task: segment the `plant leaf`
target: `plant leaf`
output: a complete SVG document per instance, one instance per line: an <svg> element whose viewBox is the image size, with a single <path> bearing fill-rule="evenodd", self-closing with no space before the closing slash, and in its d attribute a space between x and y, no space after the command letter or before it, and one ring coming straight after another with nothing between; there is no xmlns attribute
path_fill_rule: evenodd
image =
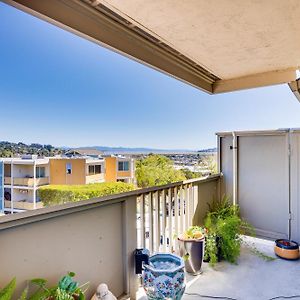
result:
<svg viewBox="0 0 300 300"><path fill-rule="evenodd" d="M68 272L68 274L70 277L74 277L76 274L73 272Z"/></svg>
<svg viewBox="0 0 300 300"><path fill-rule="evenodd" d="M22 293L20 298L17 300L26 300L27 299L28 291L28 287L26 287Z"/></svg>
<svg viewBox="0 0 300 300"><path fill-rule="evenodd" d="M11 299L16 287L16 278L14 278L1 290L0 291L0 300L9 300Z"/></svg>
<svg viewBox="0 0 300 300"><path fill-rule="evenodd" d="M33 278L35 279L31 279L30 282L34 284L39 286L40 287L44 287L46 285L47 281L47 280L40 278Z"/></svg>

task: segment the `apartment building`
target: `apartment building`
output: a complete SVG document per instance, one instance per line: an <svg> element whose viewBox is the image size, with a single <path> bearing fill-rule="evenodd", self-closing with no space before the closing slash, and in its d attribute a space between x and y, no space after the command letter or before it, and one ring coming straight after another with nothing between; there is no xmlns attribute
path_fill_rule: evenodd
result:
<svg viewBox="0 0 300 300"><path fill-rule="evenodd" d="M104 171L105 173L105 162L103 158L85 157L76 156L74 157L55 157L49 159L50 171L50 184L61 185L79 185L104 182L105 178Z"/></svg>
<svg viewBox="0 0 300 300"><path fill-rule="evenodd" d="M123 182L135 184L135 166L134 159L133 159L129 157L119 156L110 155L105 157L105 164L106 168L105 173L105 181L108 182Z"/></svg>
<svg viewBox="0 0 300 300"><path fill-rule="evenodd" d="M19 158L2 158L0 166L0 211L9 213L18 212L25 210L40 208L42 205L38 198L37 193L39 187L50 183L49 166L49 158L39 158L34 155L26 155Z"/></svg>
<svg viewBox="0 0 300 300"><path fill-rule="evenodd" d="M11 213L40 208L42 207L37 191L42 186L52 184L65 185L84 184L104 182L105 178L104 173L104 159L88 157L83 157L71 158L65 157L39 158L35 155L26 155L19 158L0 158L0 212Z"/></svg>
<svg viewBox="0 0 300 300"><path fill-rule="evenodd" d="M72 149L65 153L69 158L76 157L89 157L98 158L103 157L105 161L105 171L104 169L105 177L105 182L122 182L135 184L135 165L134 160L132 157L120 155L106 155L101 151L95 149L87 148L89 149L80 148L76 149Z"/></svg>
<svg viewBox="0 0 300 300"><path fill-rule="evenodd" d="M104 158L95 153L90 152L91 156L85 154L69 152L66 156L62 156L47 158L39 158L35 155L25 155L19 158L0 158L0 213L11 213L34 209L42 207L37 191L42 185L79 185L106 182L115 182L120 181L128 183L135 183L134 168L134 159L118 156L108 156Z"/></svg>

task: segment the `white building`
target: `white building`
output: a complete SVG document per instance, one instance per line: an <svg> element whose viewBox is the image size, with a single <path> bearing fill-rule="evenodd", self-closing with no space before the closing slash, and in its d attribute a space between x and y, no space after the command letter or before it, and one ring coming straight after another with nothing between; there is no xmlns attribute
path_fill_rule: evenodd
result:
<svg viewBox="0 0 300 300"><path fill-rule="evenodd" d="M42 206L42 205L37 196L37 191L40 186L49 184L49 158L38 158L34 155L27 155L20 158L0 158L0 211L9 213L20 212L24 210L36 209Z"/></svg>

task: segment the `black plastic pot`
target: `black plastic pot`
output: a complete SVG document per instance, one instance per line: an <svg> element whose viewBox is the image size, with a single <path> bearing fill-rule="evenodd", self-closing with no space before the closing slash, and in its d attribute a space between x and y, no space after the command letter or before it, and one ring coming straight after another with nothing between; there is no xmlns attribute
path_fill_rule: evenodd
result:
<svg viewBox="0 0 300 300"><path fill-rule="evenodd" d="M193 239L185 240L178 238L179 248L179 253L181 257L182 257L185 263L185 271L193 275L197 275L201 273L201 268L203 259L204 251L204 238L202 239Z"/></svg>

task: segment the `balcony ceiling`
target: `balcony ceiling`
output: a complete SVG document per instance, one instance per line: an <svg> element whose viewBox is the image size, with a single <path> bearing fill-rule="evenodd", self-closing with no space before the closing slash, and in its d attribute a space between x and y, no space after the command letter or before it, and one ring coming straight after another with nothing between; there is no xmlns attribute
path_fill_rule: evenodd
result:
<svg viewBox="0 0 300 300"><path fill-rule="evenodd" d="M6 2L64 28L115 50L123 54L199 88L209 93L217 93L268 85L286 83L295 80L295 71L300 65L300 5L299 0L242 0L191 0L187 1L177 0L54 0L18 0L14 1L6 0Z"/></svg>

